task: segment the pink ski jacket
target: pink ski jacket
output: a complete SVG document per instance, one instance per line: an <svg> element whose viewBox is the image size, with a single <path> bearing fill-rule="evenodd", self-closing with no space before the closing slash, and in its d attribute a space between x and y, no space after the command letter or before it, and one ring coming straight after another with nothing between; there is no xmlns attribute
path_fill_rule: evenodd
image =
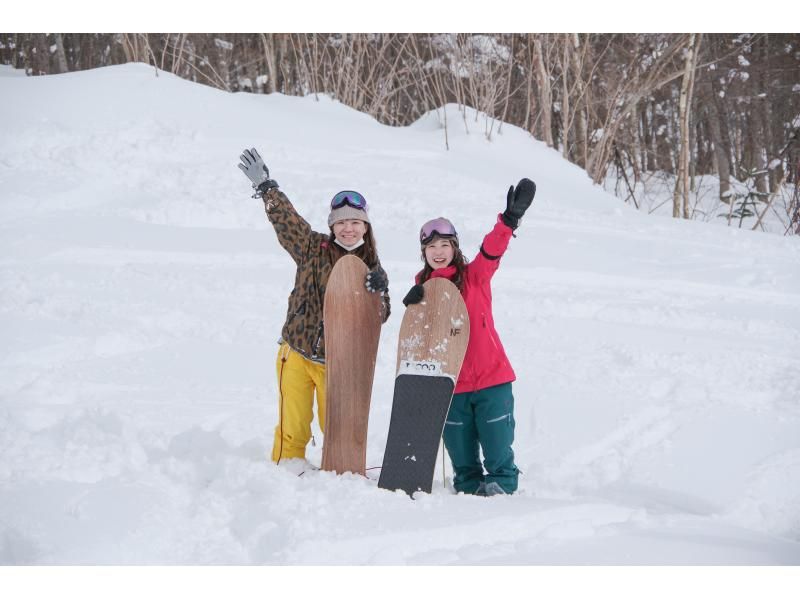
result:
<svg viewBox="0 0 800 598"><path fill-rule="evenodd" d="M477 256L467 265L463 283L462 296L466 305L470 321L470 335L465 357L454 393L472 392L500 384L515 381L516 377L495 328L492 311L491 279L499 267L500 259L506 250L512 235L512 229L503 222L500 215L491 232L486 235ZM431 278L443 277L452 279L456 272L454 265L431 272ZM417 273L416 280L418 284L422 273Z"/></svg>

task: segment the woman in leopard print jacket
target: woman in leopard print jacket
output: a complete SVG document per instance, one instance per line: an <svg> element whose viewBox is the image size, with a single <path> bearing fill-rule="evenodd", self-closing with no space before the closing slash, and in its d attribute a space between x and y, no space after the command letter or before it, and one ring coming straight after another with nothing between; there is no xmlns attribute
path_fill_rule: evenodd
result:
<svg viewBox="0 0 800 598"><path fill-rule="evenodd" d="M329 229L327 233L314 232L306 220L299 215L286 195L279 190L277 182L269 178L269 171L254 147L243 152L239 166L252 182L257 196L263 199L267 216L274 228L279 242L295 262L297 267L294 288L289 296L287 316L282 330L276 366L279 386L279 422L276 426L272 454L272 461L293 458L305 459L305 448L311 437L311 423L313 419L313 399L316 392L320 428L324 431L325 415L325 359L323 311L325 289L332 267L340 257L349 253L363 260L370 270L364 283L368 291L382 293L382 321L386 322L390 313L387 276L380 263L364 197L356 191L343 191L334 195L328 220Z"/></svg>

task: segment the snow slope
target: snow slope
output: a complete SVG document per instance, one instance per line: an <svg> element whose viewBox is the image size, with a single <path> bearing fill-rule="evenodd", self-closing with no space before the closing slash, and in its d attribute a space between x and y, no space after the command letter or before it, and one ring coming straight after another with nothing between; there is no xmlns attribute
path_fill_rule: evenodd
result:
<svg viewBox="0 0 800 598"><path fill-rule="evenodd" d="M441 110L406 128L390 128L328 99L222 93L137 64L30 79L0 69L0 305L0 564L800 564L800 245L797 239L645 216L591 184L585 173L521 130L506 124L487 141L483 117L447 106L449 152L445 149ZM369 200L382 260L389 274L394 313L382 331L369 429L367 467L380 467L389 422L396 340L403 309L401 300L420 265L416 235L421 222L441 214L454 219L467 255L474 255L504 204L506 187L527 175L538 184L538 196L494 279L494 318L516 372L516 456L522 474L517 495L488 499L453 495L438 466L433 493L415 499L377 489L377 468L367 478L304 470L297 461L275 466L267 460L277 416L274 360L294 271L237 165L240 150L256 145L289 198L317 230L324 230L329 197L342 188L360 189ZM322 435L317 429L308 460L320 462Z"/></svg>

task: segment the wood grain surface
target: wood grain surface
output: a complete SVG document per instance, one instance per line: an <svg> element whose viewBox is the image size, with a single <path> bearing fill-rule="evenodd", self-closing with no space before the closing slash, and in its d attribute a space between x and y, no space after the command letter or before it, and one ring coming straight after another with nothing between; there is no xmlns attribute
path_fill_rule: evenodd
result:
<svg viewBox="0 0 800 598"><path fill-rule="evenodd" d="M339 259L332 270L327 283L323 313L326 357L326 417L323 448L322 469L339 473L349 471L365 475L367 430L374 373L381 326L381 294L368 292L364 286L368 268L358 257L346 255Z"/></svg>
<svg viewBox="0 0 800 598"><path fill-rule="evenodd" d="M443 278L435 278L427 281L424 285L424 298L419 304L411 305L407 308L402 321L398 345L397 374L447 375L457 381L469 339L470 324L466 306L457 287L451 282Z"/></svg>

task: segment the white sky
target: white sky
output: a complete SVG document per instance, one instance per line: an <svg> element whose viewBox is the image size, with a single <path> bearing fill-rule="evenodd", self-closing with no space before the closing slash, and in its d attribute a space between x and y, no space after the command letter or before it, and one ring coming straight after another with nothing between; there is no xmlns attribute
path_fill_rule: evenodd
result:
<svg viewBox="0 0 800 598"><path fill-rule="evenodd" d="M108 1L78 0L71 2L43 0L34 4L11 3L4 8L2 28L5 32L54 31L172 31L176 32L221 31L231 32L244 31L396 31L521 31L542 32L575 31L583 32L686 31L714 32L731 31L749 31L766 32L786 30L787 24L800 22L800 4L789 0L780 0L770 3L770 10L752 10L752 4L741 0L727 0L724 11L713 11L712 3L695 0L674 0L664 3L624 0L552 2L526 2L522 0L406 0L391 4L370 0L307 0L218 3L212 8L198 8L199 4L188 0L138 0L134 3L113 4Z"/></svg>

